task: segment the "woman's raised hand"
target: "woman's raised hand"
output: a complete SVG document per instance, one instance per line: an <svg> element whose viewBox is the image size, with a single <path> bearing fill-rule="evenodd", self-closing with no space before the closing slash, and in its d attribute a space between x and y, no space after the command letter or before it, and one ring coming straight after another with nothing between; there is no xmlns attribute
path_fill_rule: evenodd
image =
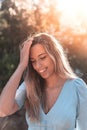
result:
<svg viewBox="0 0 87 130"><path fill-rule="evenodd" d="M22 66L20 67L23 67L24 71L28 65L29 59L29 53L30 49L33 39L34 38L30 38L28 39L20 45L20 63L18 63Z"/></svg>

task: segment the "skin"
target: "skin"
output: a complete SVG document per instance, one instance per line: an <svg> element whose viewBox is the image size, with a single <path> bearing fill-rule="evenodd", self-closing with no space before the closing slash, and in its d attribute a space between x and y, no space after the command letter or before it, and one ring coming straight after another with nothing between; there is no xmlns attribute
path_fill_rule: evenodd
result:
<svg viewBox="0 0 87 130"><path fill-rule="evenodd" d="M41 44L37 44L33 46L30 51L30 59L32 63L33 67L37 72L38 73L39 73L41 77L47 80L49 80L52 75L56 76L54 75L56 75L55 72L54 68L54 64L52 60L45 50L43 46Z"/></svg>

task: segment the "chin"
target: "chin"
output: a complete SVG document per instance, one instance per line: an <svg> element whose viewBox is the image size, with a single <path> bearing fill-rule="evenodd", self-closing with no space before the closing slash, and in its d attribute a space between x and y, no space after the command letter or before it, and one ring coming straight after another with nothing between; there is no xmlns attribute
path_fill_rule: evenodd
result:
<svg viewBox="0 0 87 130"><path fill-rule="evenodd" d="M47 75L39 75L44 79L48 79L50 77Z"/></svg>

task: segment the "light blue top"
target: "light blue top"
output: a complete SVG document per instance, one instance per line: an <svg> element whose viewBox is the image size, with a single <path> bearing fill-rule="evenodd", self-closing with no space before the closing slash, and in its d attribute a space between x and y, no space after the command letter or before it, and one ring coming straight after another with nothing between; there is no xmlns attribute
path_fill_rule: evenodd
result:
<svg viewBox="0 0 87 130"><path fill-rule="evenodd" d="M41 106L40 111L40 113L41 119L39 123L31 122L26 111L26 119L28 126L28 130L74 130L76 126L76 130L87 130L87 87L85 83L82 79L78 78L71 80L67 80L65 83L59 96L55 103L51 109L47 114L45 114ZM17 91L15 99L21 109L22 105L23 106L26 95L26 89L24 81L20 86L18 90Z"/></svg>

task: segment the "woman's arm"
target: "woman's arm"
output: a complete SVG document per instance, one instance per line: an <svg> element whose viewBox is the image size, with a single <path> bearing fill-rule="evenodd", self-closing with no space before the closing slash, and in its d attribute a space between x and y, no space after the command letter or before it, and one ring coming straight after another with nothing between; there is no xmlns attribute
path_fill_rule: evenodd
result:
<svg viewBox="0 0 87 130"><path fill-rule="evenodd" d="M29 50L32 43L32 39L31 41L27 41L23 43L23 46L20 50L20 62L17 68L7 83L4 88L1 94L0 99L0 117L6 116L11 114L17 111L18 110L18 106L15 100L15 97L16 91L18 87L22 76L24 71L26 68L28 64L29 56Z"/></svg>
<svg viewBox="0 0 87 130"><path fill-rule="evenodd" d="M16 70L7 83L2 92L0 98L0 117L3 116L9 115L9 114L13 113L18 110L18 107L14 99L15 98L15 94L17 89L19 85L19 83L23 73L23 69L21 69L21 65L19 65Z"/></svg>

